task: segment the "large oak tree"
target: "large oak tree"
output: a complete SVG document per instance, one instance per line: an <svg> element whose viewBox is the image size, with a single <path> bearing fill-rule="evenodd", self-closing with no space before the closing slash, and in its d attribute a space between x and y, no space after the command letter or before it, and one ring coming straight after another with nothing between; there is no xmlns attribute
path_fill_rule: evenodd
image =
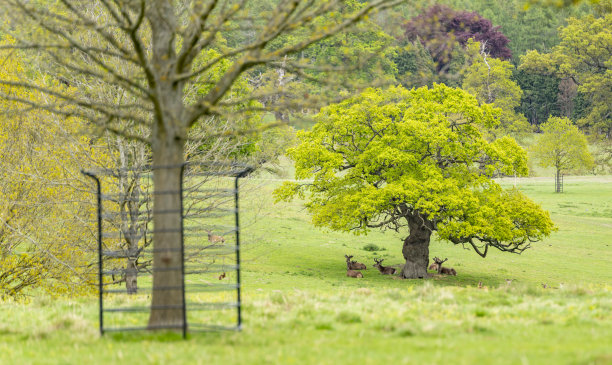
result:
<svg viewBox="0 0 612 365"><path fill-rule="evenodd" d="M513 139L506 137L490 142L483 138L479 128L495 125L497 110L488 105L479 106L477 99L462 90L435 84L432 89L424 88L409 91L399 86L386 90L370 89L358 96L323 109L316 118L317 122L312 131L299 133L300 144L288 152L296 164L296 180L313 179L304 183L287 182L275 192L278 200L288 200L298 196L306 198L306 207L312 215L314 224L335 230L365 233L372 229L389 229L407 233L401 250L406 261L400 275L405 278L422 278L427 276L430 237L435 233L442 239L469 247L484 258L492 247L504 252L521 253L534 242L548 235L554 228L548 214L516 189L504 189L491 178L501 175L527 174L526 153Z"/></svg>

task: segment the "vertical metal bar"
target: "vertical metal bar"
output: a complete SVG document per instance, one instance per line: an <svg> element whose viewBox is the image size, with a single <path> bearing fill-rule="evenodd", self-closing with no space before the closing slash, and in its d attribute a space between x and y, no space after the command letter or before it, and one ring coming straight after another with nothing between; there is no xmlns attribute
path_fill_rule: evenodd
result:
<svg viewBox="0 0 612 365"><path fill-rule="evenodd" d="M239 195L238 191L239 187L239 180L242 174L236 175L235 182L234 196L235 200L235 220L236 242L236 260L237 288L237 312L238 330L242 329L241 328L242 323L241 312L241 281L240 270L241 266L240 257L240 239L239 216Z"/></svg>
<svg viewBox="0 0 612 365"><path fill-rule="evenodd" d="M238 174L235 179L235 187L234 191L235 199L235 219L236 241L236 249L237 285L237 310L238 330L241 330L242 325L241 306L242 308L241 295L241 277L240 272L241 268L240 255L240 236L239 213L239 179L244 177L252 171L249 167Z"/></svg>
<svg viewBox="0 0 612 365"><path fill-rule="evenodd" d="M98 239L98 263L99 295L99 330L101 335L104 335L103 305L103 272L102 249L102 212L101 189L101 183L98 177L91 173L82 170L81 173L95 180L96 184L97 206Z"/></svg>
<svg viewBox="0 0 612 365"><path fill-rule="evenodd" d="M184 242L184 213L183 194L184 186L183 182L186 163L181 164L180 180L179 184L181 212L180 225L181 253L181 264L182 286L182 300L183 322L183 339L187 338L186 337L187 331L187 321L186 304L185 281L185 265Z"/></svg>

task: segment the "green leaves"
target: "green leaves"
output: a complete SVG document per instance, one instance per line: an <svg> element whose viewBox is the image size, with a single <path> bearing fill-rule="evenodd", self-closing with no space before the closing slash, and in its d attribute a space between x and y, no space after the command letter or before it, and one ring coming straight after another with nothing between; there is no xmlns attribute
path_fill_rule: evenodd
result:
<svg viewBox="0 0 612 365"><path fill-rule="evenodd" d="M566 27L560 28L559 32L561 40L560 44L554 48L550 54L540 54L536 51L528 52L521 60L521 69L548 75L553 74L561 78L570 79L578 85L578 91L585 94L590 102L586 116L578 123L609 139L612 134L612 113L610 101L612 97L612 14L608 13L604 17L596 18L591 15L586 16L580 19L570 18Z"/></svg>
<svg viewBox="0 0 612 365"><path fill-rule="evenodd" d="M536 158L538 157L540 166L545 167L555 167L558 173L562 173L574 169L581 169L583 170L591 168L593 164L593 159L588 150L588 145L585 135L567 118L551 117L542 127L543 134L537 140L533 148Z"/></svg>
<svg viewBox="0 0 612 365"><path fill-rule="evenodd" d="M488 130L495 137L509 135L515 138L521 137L529 131L530 127L525 117L514 111L520 105L521 97L523 93L521 89L511 78L514 67L510 62L490 57L487 50L480 43L469 40L467 48L472 57L471 65L466 69L462 87L477 98L482 103L490 104L500 110L500 124L494 128Z"/></svg>
<svg viewBox="0 0 612 365"><path fill-rule="evenodd" d="M553 225L547 214L517 191L504 191L490 178L500 175L526 175L526 152L512 139L507 137L488 143L479 131L484 125L495 125L495 109L489 105L479 106L477 99L462 90L436 84L432 89L424 88L409 90L397 86L387 89L369 89L358 96L324 108L316 118L317 123L310 132L301 132L298 136L300 144L288 152L295 162L297 179L313 179L306 184L286 183L275 192L277 200L288 200L297 195L307 199L306 207L312 215L314 224L337 230L365 233L371 228L398 229L408 226L408 216L416 213L433 222L441 237L459 243L480 239L503 248L502 241L514 243L515 250L529 239L538 239L549 233Z"/></svg>

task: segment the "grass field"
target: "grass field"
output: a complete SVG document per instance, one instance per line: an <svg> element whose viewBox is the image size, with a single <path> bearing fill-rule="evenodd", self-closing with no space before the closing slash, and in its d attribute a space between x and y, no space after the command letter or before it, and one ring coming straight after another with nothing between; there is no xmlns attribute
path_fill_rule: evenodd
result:
<svg viewBox="0 0 612 365"><path fill-rule="evenodd" d="M0 303L0 364L104 364L127 363L164 364L277 364L388 363L401 364L445 362L463 364L612 364L612 177L566 177L564 194L555 194L552 178L519 179L517 184L528 195L549 211L559 230L521 255L493 252L484 260L472 252L445 242L431 242L430 256L449 257L448 265L457 269L457 277L435 277L425 280L401 280L372 271L373 258L385 258L385 264L401 265L401 234L376 232L363 237L313 229L299 202L274 205L270 193L278 181L264 178L250 182L258 188L243 194L243 236L247 242L243 250L244 328L243 332L193 333L185 340L172 333L134 333L99 336L97 329L97 299L93 297L72 299L35 298L29 303ZM362 280L345 277L344 253L369 265ZM379 248L369 252L363 248L373 244ZM515 180L509 179L501 184L512 184Z"/></svg>

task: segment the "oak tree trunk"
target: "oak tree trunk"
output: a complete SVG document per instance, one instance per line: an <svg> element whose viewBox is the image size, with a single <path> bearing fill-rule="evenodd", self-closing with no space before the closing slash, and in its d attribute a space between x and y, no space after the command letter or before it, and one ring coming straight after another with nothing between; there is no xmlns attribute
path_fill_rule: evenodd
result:
<svg viewBox="0 0 612 365"><path fill-rule="evenodd" d="M184 319L182 285L183 287L181 250L182 240L181 223L182 217L181 197L179 190L181 179L181 165L183 161L183 143L181 138L169 137L160 132L163 138L158 138L153 149L153 163L154 167L153 178L154 189L153 224L153 246L154 250L153 261L153 282L152 305L149 321L149 328L171 327L178 328L182 327Z"/></svg>
<svg viewBox="0 0 612 365"><path fill-rule="evenodd" d="M401 277L409 279L423 278L427 277L427 266L429 262L429 247L432 224L427 221L422 222L409 220L410 234L404 241L402 252L406 262L403 268L402 267Z"/></svg>

